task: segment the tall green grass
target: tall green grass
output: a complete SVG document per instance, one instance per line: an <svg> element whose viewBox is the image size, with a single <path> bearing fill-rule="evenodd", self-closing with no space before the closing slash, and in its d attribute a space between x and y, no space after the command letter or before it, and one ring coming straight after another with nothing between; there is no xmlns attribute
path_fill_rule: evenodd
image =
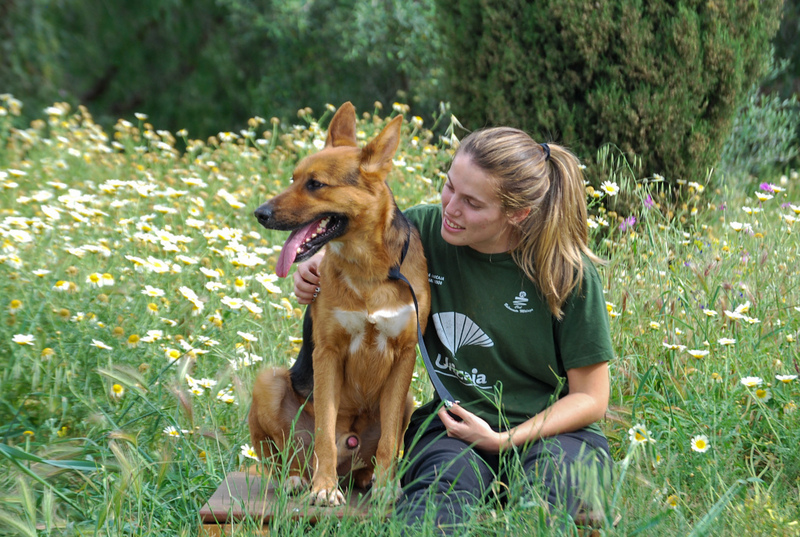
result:
<svg viewBox="0 0 800 537"><path fill-rule="evenodd" d="M263 365L289 365L298 351L302 311L291 293L291 282L274 279L274 264L285 235L258 227L251 211L288 184L294 163L320 146L330 109L317 122L305 111L293 126L251 118L249 131L222 134L205 141L159 130L142 115L136 124L119 121L111 133L102 132L86 110L55 105L29 127L14 125L14 103L5 97L0 119L0 535L194 535L200 508L227 473L248 467L246 416L253 377ZM796 172L764 178L763 190L705 192L702 180L685 183L681 206L672 204L658 177L636 177L635 168L609 148L600 156L609 184L587 187L595 251L609 261L603 269L617 359L612 364L612 409L603 425L618 463L608 516L621 514L620 524L602 531L622 535L800 535L800 383L782 375L797 375L800 322L797 225L800 191ZM399 206L435 201L459 131L453 122L443 138L416 120L406 123L391 182ZM544 523L541 509L520 505L503 509L488 504L463 532L477 535L526 533ZM313 526L276 517L273 534L397 534L402 528L400 521L384 521L378 509L368 521L326 519ZM359 137L370 139L393 112L372 111L359 122ZM421 363L411 389L419 402L432 394ZM184 138L188 151L179 155L175 137ZM241 535L254 532L255 521L240 526ZM702 435L708 450L692 450Z"/></svg>

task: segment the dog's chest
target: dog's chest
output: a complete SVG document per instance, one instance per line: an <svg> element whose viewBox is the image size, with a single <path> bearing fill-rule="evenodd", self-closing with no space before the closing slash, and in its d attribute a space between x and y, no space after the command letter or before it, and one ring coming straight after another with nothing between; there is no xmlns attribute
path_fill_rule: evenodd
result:
<svg viewBox="0 0 800 537"><path fill-rule="evenodd" d="M363 345L373 346L378 350L383 351L388 340L398 337L414 317L415 309L413 304L407 304L391 309L381 309L373 311L351 311L339 309L334 310L334 318L350 336L350 354L356 353Z"/></svg>

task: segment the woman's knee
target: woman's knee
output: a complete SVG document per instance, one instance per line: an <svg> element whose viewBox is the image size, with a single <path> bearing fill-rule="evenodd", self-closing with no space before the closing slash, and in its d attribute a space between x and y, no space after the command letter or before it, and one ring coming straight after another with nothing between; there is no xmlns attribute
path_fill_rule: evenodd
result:
<svg viewBox="0 0 800 537"><path fill-rule="evenodd" d="M469 517L473 507L479 504L494 477L494 473L487 463L464 442L441 435L433 435L419 439L404 457L401 480L404 495L396 507L396 513L410 525L426 521L449 534L461 521Z"/></svg>
<svg viewBox="0 0 800 537"><path fill-rule="evenodd" d="M607 443L604 438L590 433L559 435L533 446L526 455L523 464L526 485L532 489L538 489L548 503L565 510L572 516L578 511L587 507L593 509L601 508L605 501L606 492L611 482L611 472L613 463L608 453Z"/></svg>

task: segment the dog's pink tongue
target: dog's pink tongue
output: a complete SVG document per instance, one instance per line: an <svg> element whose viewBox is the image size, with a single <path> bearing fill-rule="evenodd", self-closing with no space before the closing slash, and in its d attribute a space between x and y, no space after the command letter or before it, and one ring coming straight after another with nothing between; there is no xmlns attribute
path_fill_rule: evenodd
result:
<svg viewBox="0 0 800 537"><path fill-rule="evenodd" d="M307 226L293 231L283 246L278 259L275 272L277 276L282 278L287 276L291 266L294 262L297 255L297 250L303 242L308 234L317 227L317 222L313 222Z"/></svg>

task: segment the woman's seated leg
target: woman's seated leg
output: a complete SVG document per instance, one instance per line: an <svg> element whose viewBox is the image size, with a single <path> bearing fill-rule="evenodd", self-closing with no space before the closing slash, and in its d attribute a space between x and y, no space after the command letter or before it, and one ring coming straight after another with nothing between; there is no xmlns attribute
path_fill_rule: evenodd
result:
<svg viewBox="0 0 800 537"><path fill-rule="evenodd" d="M439 527L444 534L456 532L456 525L469 519L471 508L480 502L496 476L489 465L463 441L447 437L444 429L428 429L415 443L412 435L406 435L406 447L409 451L404 455L404 467L401 482L403 489L403 497L396 507L396 515L406 520L409 526L415 523L431 524Z"/></svg>
<svg viewBox="0 0 800 537"><path fill-rule="evenodd" d="M551 512L556 518L567 513L573 520L580 513L602 510L610 499L608 493L612 484L611 475L613 462L610 456L607 440L602 436L586 431L570 432L537 441L520 455L524 473L523 494L541 494L543 499L551 506Z"/></svg>

